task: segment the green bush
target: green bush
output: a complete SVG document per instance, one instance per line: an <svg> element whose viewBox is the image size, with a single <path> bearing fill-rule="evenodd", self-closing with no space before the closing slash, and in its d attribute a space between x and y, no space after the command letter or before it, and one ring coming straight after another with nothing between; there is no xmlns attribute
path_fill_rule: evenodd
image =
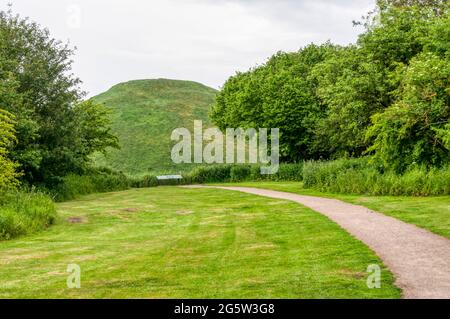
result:
<svg viewBox="0 0 450 319"><path fill-rule="evenodd" d="M141 177L134 177L130 179L131 183L130 186L134 188L146 188L151 187L158 186L158 181L155 175L145 175Z"/></svg>
<svg viewBox="0 0 450 319"><path fill-rule="evenodd" d="M259 178L264 180L283 181L302 181L303 179L303 163L295 163L293 164L280 164L278 172L276 174L266 175L262 175L258 172L256 173L259 173Z"/></svg>
<svg viewBox="0 0 450 319"><path fill-rule="evenodd" d="M330 187L335 184L339 174L340 175L344 172L357 172L369 168L367 158L360 158L358 159L341 159L333 161L309 161L304 163L303 172L303 181L306 188L316 187L320 185L322 187Z"/></svg>
<svg viewBox="0 0 450 319"><path fill-rule="evenodd" d="M52 187L51 191L54 195L55 201L64 201L74 199L82 195L85 195L93 193L97 193L117 191L129 189L131 186L132 182L129 177L128 177L122 173L117 172L107 169L94 169L84 175L69 174L65 177L54 187Z"/></svg>
<svg viewBox="0 0 450 319"><path fill-rule="evenodd" d="M222 182L226 182L230 181L231 171L232 165L223 164L225 165L217 165L201 166L193 169L190 173L186 174L189 182L194 183L209 183Z"/></svg>
<svg viewBox="0 0 450 319"><path fill-rule="evenodd" d="M13 161L8 157L9 153L9 149L17 140L15 134L15 127L16 123L12 114L0 108L0 191L10 188L15 188L18 184L18 178L22 175L17 172L18 164Z"/></svg>
<svg viewBox="0 0 450 319"><path fill-rule="evenodd" d="M262 175L260 171L261 165L232 164L212 165L198 167L189 173L184 175L184 184L193 183L216 183L229 182L252 181L266 180L281 181L302 181L302 171L303 163L299 163L297 164L281 164L277 173L268 175Z"/></svg>
<svg viewBox="0 0 450 319"><path fill-rule="evenodd" d="M306 162L303 171L304 188L311 188L325 192L345 193L352 194L383 195L402 195L417 196L448 195L450 192L450 167L434 168L428 169L422 166L412 166L403 174L397 174L392 171L388 171L384 172L371 164L368 157L358 159L342 159L326 162Z"/></svg>
<svg viewBox="0 0 450 319"><path fill-rule="evenodd" d="M247 165L235 165L231 167L230 174L230 180L233 182L238 182L248 180L251 175L252 171L251 166Z"/></svg>
<svg viewBox="0 0 450 319"><path fill-rule="evenodd" d="M45 229L54 223L57 216L55 207L50 197L40 192L33 191L29 192L18 191L0 192L0 240L8 240L19 236L36 232Z"/></svg>

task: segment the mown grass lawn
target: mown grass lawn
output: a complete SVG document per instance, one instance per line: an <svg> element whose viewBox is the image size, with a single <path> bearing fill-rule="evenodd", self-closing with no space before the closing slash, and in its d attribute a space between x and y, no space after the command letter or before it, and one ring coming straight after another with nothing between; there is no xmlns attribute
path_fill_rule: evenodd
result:
<svg viewBox="0 0 450 319"><path fill-rule="evenodd" d="M80 200L59 204L60 223L39 234L0 243L0 298L257 298L399 298L400 290L393 285L393 277L373 252L325 217L295 203L215 189L186 189L174 187L162 187L86 196ZM373 263L382 266L382 289L369 289L366 284L368 274L365 269ZM68 264L77 263L81 268L81 289L68 289L66 284Z"/></svg>
<svg viewBox="0 0 450 319"><path fill-rule="evenodd" d="M309 189L304 189L301 182L247 182L243 183L238 183L224 184L224 186L244 186L262 188L275 190L295 193L303 195L308 195L335 198L355 204L365 206L371 209L426 229L439 235L450 238L450 196L423 197L389 196L372 196L350 195L323 193Z"/></svg>

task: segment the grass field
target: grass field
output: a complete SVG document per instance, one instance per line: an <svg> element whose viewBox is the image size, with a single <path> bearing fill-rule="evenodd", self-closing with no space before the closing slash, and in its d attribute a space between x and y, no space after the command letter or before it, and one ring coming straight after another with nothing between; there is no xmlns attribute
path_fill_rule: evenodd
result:
<svg viewBox="0 0 450 319"><path fill-rule="evenodd" d="M335 198L355 204L364 206L374 210L429 230L437 234L450 238L450 196L425 197L387 196L371 196L349 195L323 193L308 189L304 189L301 182L247 182L241 183L226 184L226 186L245 186L262 188L308 195Z"/></svg>
<svg viewBox="0 0 450 319"><path fill-rule="evenodd" d="M86 196L75 201L58 204L60 219L57 225L41 233L6 242L0 242L0 298L41 298L48 297L61 298L252 298L400 298L400 290L393 285L393 278L373 252L325 217L295 203L215 189L186 189L174 187L160 187ZM382 289L369 289L366 284L367 266L375 263L382 267ZM67 267L71 262L81 266L81 289L68 289L66 285Z"/></svg>

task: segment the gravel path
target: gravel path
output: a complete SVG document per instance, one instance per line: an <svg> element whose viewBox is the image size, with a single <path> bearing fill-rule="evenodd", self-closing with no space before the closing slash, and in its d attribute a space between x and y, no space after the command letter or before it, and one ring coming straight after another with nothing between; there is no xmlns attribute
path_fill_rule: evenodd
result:
<svg viewBox="0 0 450 319"><path fill-rule="evenodd" d="M296 202L308 207L328 217L371 248L377 254L396 277L396 285L403 290L403 298L450 298L450 240L394 218L372 211L365 207L347 203L337 200L262 189L242 187L213 187L227 190L243 192L273 198L284 199ZM210 186L190 186L190 188L208 187Z"/></svg>

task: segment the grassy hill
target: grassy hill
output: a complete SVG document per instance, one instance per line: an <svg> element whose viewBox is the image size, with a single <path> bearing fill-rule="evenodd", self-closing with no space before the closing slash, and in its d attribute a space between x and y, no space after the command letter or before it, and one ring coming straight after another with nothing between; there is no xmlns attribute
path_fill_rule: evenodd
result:
<svg viewBox="0 0 450 319"><path fill-rule="evenodd" d="M193 120L203 120L205 125L209 125L208 112L211 105L214 101L216 90L195 82L162 79L154 80L137 80L119 84L114 86L108 91L93 98L95 102L103 103L112 110L112 130L120 139L121 150L110 150L106 156L100 155L95 156L95 161L97 165L110 167L131 174L137 175L149 172L171 171L175 173L179 170L186 168L172 163L170 156L171 149L174 144L170 139L172 130L179 127L185 127L193 131Z"/></svg>

